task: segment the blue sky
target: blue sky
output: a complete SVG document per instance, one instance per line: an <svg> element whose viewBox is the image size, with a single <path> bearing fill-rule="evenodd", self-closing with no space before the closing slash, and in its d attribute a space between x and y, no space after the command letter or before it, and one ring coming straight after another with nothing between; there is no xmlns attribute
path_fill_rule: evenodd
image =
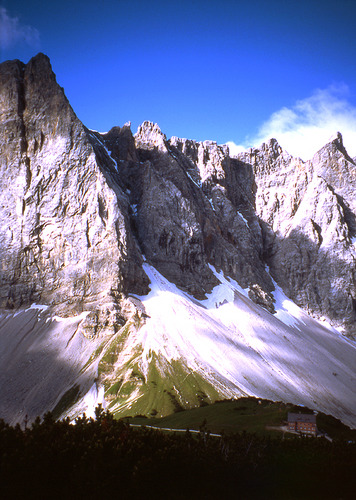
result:
<svg viewBox="0 0 356 500"><path fill-rule="evenodd" d="M17 59L26 62L40 50L49 56L58 82L63 87L76 113L86 126L103 132L131 120L133 133L144 120L156 121L168 138L173 135L200 140L216 140L219 144L231 141L238 145L251 146L274 135L291 154L299 154L305 159L321 147L336 130L343 132L345 145L353 157L356 152L356 1L301 0L197 1L123 1L61 0L41 1L0 0L0 60Z"/></svg>

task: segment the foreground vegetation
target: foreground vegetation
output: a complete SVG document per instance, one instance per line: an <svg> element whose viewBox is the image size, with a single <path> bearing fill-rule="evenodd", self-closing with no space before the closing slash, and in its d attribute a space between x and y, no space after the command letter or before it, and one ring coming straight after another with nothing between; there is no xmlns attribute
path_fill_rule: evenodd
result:
<svg viewBox="0 0 356 500"><path fill-rule="evenodd" d="M185 434L167 433L146 428L132 428L127 422L115 419L98 406L95 419L88 419L84 416L77 419L74 425L67 420L55 421L51 414L46 414L43 420L38 419L28 428L12 427L0 420L0 479L2 499L50 499L58 498L93 499L109 497L120 499L132 498L207 499L235 498L250 499L342 499L355 498L354 480L356 472L356 444L336 440L332 443L322 439L295 438L283 440L245 432L217 437L209 436L205 425L201 425L200 433L192 435L188 430Z"/></svg>

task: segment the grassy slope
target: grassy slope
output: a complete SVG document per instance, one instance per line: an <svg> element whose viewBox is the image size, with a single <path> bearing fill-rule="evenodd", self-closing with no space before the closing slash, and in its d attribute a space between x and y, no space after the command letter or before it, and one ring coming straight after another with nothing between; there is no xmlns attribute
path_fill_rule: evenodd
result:
<svg viewBox="0 0 356 500"><path fill-rule="evenodd" d="M175 413L163 418L157 419L146 419L134 418L132 422L163 427L186 429L185 428L198 430L205 419L208 429L213 432L220 432L223 430L227 433L244 431L253 432L260 434L266 434L266 425L275 426L281 425L286 420L288 411L292 406L277 402L278 403L252 398L242 398L237 400L217 402L214 404Z"/></svg>
<svg viewBox="0 0 356 500"><path fill-rule="evenodd" d="M138 351L124 366L120 372L115 374L116 380L122 381L107 388L105 395L110 400L109 410L121 417L130 415L163 416L208 402L212 402L219 398L219 394L212 385L196 373L191 373L180 361L173 361L169 364L163 359L153 354L150 363L147 378L141 373L139 361L140 355ZM138 395L133 402L125 406L134 390L138 391Z"/></svg>
<svg viewBox="0 0 356 500"><path fill-rule="evenodd" d="M311 410L293 405L247 397L236 400L217 402L210 405L174 413L162 418L131 418L130 422L139 424L170 428L198 430L205 420L207 427L211 432L219 432L224 431L225 433L240 432L244 431L261 435L283 435L278 431L268 430L265 426L280 426L286 422L288 413L298 411L307 412ZM333 438L347 440L356 440L356 430L352 430L333 417L321 413L317 414L317 426Z"/></svg>
<svg viewBox="0 0 356 500"><path fill-rule="evenodd" d="M123 350L131 334L135 334L142 325L141 318L134 316L125 326L120 329L114 337L103 342L90 358L84 367L83 371L98 359L98 377L105 389L105 398L108 403L108 409L114 414L121 417L129 415L162 416L168 415L176 411L197 406L220 399L222 395L208 382L199 374L191 371L185 364L183 360L173 360L169 363L163 357L151 352L147 374L143 374L141 366L142 360L142 346L139 344L129 350L129 354L126 358L122 356ZM65 404L61 401L60 409Z"/></svg>

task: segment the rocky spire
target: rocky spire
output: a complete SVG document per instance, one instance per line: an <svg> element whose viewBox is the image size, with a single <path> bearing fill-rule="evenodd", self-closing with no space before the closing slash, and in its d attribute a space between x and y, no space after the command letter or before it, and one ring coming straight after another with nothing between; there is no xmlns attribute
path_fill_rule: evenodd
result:
<svg viewBox="0 0 356 500"><path fill-rule="evenodd" d="M149 121L144 121L138 128L137 133L134 135L137 147L147 149L156 148L160 150L165 150L166 136L161 131L158 125L153 123Z"/></svg>

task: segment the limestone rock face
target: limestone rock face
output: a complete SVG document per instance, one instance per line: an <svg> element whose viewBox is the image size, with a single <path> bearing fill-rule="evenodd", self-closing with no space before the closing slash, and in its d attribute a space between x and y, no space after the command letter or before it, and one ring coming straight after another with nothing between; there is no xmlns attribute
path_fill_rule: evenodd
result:
<svg viewBox="0 0 356 500"><path fill-rule="evenodd" d="M356 236L356 198L355 194L356 180L356 164L355 160L351 159L344 147L341 133L337 132L336 137L329 143L316 153L311 161L316 175L324 179L334 192L345 213L345 221L349 229L351 237Z"/></svg>
<svg viewBox="0 0 356 500"><path fill-rule="evenodd" d="M163 134L158 125L148 121L146 121L139 127L135 137L135 142L137 147L149 150L160 150L165 152L166 148L165 146L166 138L165 134Z"/></svg>
<svg viewBox="0 0 356 500"><path fill-rule="evenodd" d="M259 149L251 150L247 153L240 154L239 158L251 164L254 170L257 185L256 206L257 213L263 222L266 261L274 278L295 302L317 317L328 317L335 325L343 327L350 333L355 334L356 306L356 257L354 244L356 207L355 203L356 175L356 167L343 146L342 137L339 132L334 139L317 153L311 161L305 163L283 152L277 142L273 139Z"/></svg>
<svg viewBox="0 0 356 500"><path fill-rule="evenodd" d="M116 171L116 181L130 199L131 228L143 254L164 276L197 298L203 298L217 283L210 264L237 280L246 287L252 284L258 284L270 292L273 286L261 260L263 249L261 228L254 211L254 179L251 166L229 158L228 148L209 141L203 143L175 138L168 141L157 125L150 122L144 122L133 137L128 127L116 127L107 134L91 133L94 148L99 157L103 148L109 153Z"/></svg>
<svg viewBox="0 0 356 500"><path fill-rule="evenodd" d="M208 265L209 263L246 286L257 283L271 292L273 286L261 260L262 250L262 236L258 220L254 212L254 198L250 188L253 183L252 169L238 161L230 160L227 147L208 141L203 143L175 138L168 141L157 126L146 121L138 130L135 138L140 164L128 187L133 196L138 240L147 259L169 279L198 298L211 291L216 281Z"/></svg>
<svg viewBox="0 0 356 500"><path fill-rule="evenodd" d="M290 220L294 215L303 197L311 177L310 165L303 162L302 160L291 157L288 153L284 152L275 139L271 139L268 143L263 143L261 148L250 149L247 153L238 154L238 158L244 161L252 166L257 187L256 192L256 209L257 213L262 220L267 223L274 233L279 232L284 234Z"/></svg>
<svg viewBox="0 0 356 500"><path fill-rule="evenodd" d="M128 212L128 199L114 180L109 158L103 157L99 162L87 132L72 110L62 90L58 85L47 57L40 54L25 65L17 61L1 64L0 69L0 179L1 198L0 215L2 229L0 233L0 306L8 308L28 305L34 302L56 306L56 310L62 314L73 314L85 308L93 309L83 325L89 336L104 328L115 329L115 322L121 323L119 297L128 289L141 293L147 290L147 280L140 267L142 260L130 232Z"/></svg>

